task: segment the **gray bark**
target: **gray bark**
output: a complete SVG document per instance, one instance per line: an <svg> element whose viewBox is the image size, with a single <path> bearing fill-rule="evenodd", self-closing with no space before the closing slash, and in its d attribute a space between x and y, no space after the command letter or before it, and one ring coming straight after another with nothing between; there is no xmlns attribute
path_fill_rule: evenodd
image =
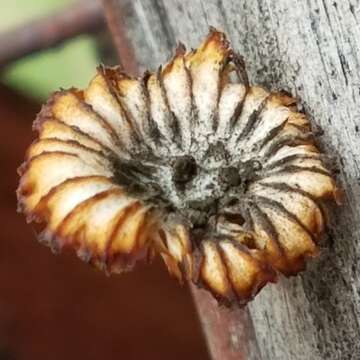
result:
<svg viewBox="0 0 360 360"><path fill-rule="evenodd" d="M360 253L360 37L360 1L296 0L254 0L194 1L186 0L118 1L122 6L128 38L133 45L134 54L141 68L154 70L171 56L178 39L190 47L195 47L206 34L210 25L226 32L234 48L245 57L251 82L273 90L283 88L298 97L300 106L310 117L314 123L322 127L324 134L319 140L320 146L337 159L340 172L337 180L344 191L343 205L333 211L329 219L329 229L322 244L322 255L310 263L306 272L294 278L281 280L278 284L267 286L249 306L262 359L328 359L360 359L359 323L360 305L359 257Z"/></svg>

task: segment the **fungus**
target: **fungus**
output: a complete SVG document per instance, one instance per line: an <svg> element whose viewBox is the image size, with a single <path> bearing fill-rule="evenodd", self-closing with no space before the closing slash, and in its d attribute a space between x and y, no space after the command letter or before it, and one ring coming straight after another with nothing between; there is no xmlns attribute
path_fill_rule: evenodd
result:
<svg viewBox="0 0 360 360"><path fill-rule="evenodd" d="M317 243L324 227L323 200L336 198L337 188L322 154L317 149L308 119L296 109L295 99L282 92L269 92L260 87L249 85L243 61L231 48L223 33L212 30L196 50L186 52L184 46L179 45L173 58L156 72L147 72L142 78L132 78L117 68L99 67L97 73L85 90L70 89L56 92L43 107L33 125L39 136L26 152L26 159L20 170L21 179L17 193L20 208L29 220L40 224L39 238L54 249L73 248L82 259L110 273L128 271L140 259L151 259L156 253L162 257L170 273L180 280L186 279L209 290L222 303L243 305L253 298L266 283L276 281L277 274L292 275L304 269L306 258L315 256L318 252Z"/></svg>

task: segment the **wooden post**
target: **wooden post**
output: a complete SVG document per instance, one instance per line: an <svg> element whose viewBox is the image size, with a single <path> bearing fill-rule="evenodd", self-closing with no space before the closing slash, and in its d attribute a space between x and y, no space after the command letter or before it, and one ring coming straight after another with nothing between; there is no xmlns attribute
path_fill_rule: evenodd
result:
<svg viewBox="0 0 360 360"><path fill-rule="evenodd" d="M210 25L226 32L235 48L242 54L247 62L251 82L272 89L284 89L299 97L300 107L325 131L319 144L337 159L339 170L339 184L344 190L343 206L330 216L330 227L322 245L321 257L310 263L306 272L294 278L281 280L278 284L267 286L249 306L252 320L242 310L236 311L230 315L217 308L194 289L194 296L213 358L225 360L234 359L224 349L222 354L212 349L223 345L217 343L222 334L231 342L232 332L228 329L234 325L237 334L246 329L247 335L238 337L254 345L255 352L247 351L244 346L236 359L319 360L360 359L360 279L359 275L360 233L360 2L347 0L340 1L320 0L309 1L219 0L152 0L104 0L105 4L121 15L121 24L129 41L140 69L154 69L169 58L178 39L191 47L195 47L207 32ZM254 326L256 341L252 338L251 322ZM221 319L216 325L212 325L217 315Z"/></svg>
<svg viewBox="0 0 360 360"><path fill-rule="evenodd" d="M248 309L244 308L234 308L230 309L218 306L217 302L209 293L204 290L198 289L195 285L190 284L191 290L205 337L208 349L212 359L217 360L256 360L261 358L260 353L256 339L252 322Z"/></svg>

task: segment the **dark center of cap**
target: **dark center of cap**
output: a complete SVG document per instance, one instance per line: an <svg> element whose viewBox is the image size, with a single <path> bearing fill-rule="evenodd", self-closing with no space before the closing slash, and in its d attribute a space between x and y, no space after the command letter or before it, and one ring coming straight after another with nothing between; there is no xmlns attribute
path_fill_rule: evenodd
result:
<svg viewBox="0 0 360 360"><path fill-rule="evenodd" d="M233 167L225 167L227 168L222 168L220 174L221 180L225 183L231 186L237 186L241 184L241 179L238 168Z"/></svg>
<svg viewBox="0 0 360 360"><path fill-rule="evenodd" d="M173 168L173 180L178 183L185 183L189 181L195 176L197 168L196 163L194 158L188 155L184 155L184 156L179 157L174 161Z"/></svg>

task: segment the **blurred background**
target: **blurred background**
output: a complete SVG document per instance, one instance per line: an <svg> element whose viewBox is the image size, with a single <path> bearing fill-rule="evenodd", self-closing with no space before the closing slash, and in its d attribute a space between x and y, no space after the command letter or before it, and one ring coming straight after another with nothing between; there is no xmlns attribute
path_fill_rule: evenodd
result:
<svg viewBox="0 0 360 360"><path fill-rule="evenodd" d="M15 192L18 180L16 169L22 162L25 150L34 137L30 127L41 105L52 91L73 86L83 88L94 74L98 63L114 64L116 60L110 36L103 21L101 5L90 0L86 1L89 6L83 30L71 32L73 24L65 24L69 16L56 16L52 19L53 14L62 14L69 6L71 15L72 0L0 0L0 174L0 220L0 360L89 359L207 359L207 353L195 310L188 290L169 277L163 265L158 260L150 266L140 266L133 272L125 275L108 277L80 261L71 252L54 256L49 249L38 243L30 225L26 225L23 215L17 214ZM60 44L45 50L35 51L37 41L50 45L37 32L56 40L56 30L63 28L68 38ZM47 18L54 23L59 22L59 26L49 27Z"/></svg>

